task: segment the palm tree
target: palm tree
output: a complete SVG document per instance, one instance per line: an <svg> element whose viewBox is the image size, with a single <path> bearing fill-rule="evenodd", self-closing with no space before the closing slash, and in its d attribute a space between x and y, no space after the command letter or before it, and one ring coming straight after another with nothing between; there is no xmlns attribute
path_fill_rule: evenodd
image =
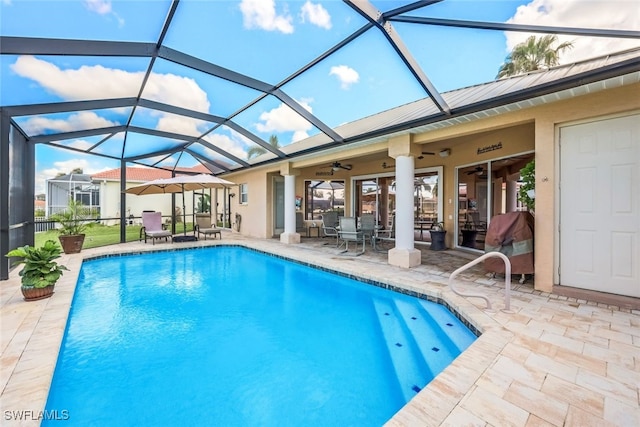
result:
<svg viewBox="0 0 640 427"><path fill-rule="evenodd" d="M264 147L257 145L250 148L247 152L247 158L250 159L266 153L267 151ZM277 135L271 135L269 139L269 144L273 147L277 149L280 148L280 147Z"/></svg>
<svg viewBox="0 0 640 427"><path fill-rule="evenodd" d="M535 36L530 36L526 41L515 46L512 51L507 57L505 63L501 66L498 74L496 78L501 78L528 72L551 67L559 64L560 53L573 47L573 42L565 42L559 45L555 48L551 47L558 42L557 35L546 35L539 38Z"/></svg>

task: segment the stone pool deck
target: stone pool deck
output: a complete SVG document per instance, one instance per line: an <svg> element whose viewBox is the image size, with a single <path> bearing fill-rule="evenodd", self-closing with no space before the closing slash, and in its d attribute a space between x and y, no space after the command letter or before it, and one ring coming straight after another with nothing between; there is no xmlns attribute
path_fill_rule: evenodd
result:
<svg viewBox="0 0 640 427"><path fill-rule="evenodd" d="M56 293L49 299L27 303L22 300L17 270L13 271L9 280L0 282L1 363L0 370L2 425L39 425L38 416L44 407L82 258L106 254L172 249L220 244L238 244L442 299L461 314L466 321L482 332L482 336L389 421L388 426L640 426L640 310L622 305L610 305L589 300L534 291L531 284L512 283L511 311L504 312L504 281L487 277L481 267L475 267L454 280L460 290L483 293L492 301L494 311L484 310L484 301L476 298L461 298L447 287L449 273L470 260L468 256L451 251L435 252L423 249L423 265L409 270L386 265L386 254L370 251L359 257L342 256L322 239L304 239L300 245L285 245L276 240L249 239L224 231L222 240L187 243L131 243L87 250L77 255L64 255L61 262L70 269L56 286Z"/></svg>

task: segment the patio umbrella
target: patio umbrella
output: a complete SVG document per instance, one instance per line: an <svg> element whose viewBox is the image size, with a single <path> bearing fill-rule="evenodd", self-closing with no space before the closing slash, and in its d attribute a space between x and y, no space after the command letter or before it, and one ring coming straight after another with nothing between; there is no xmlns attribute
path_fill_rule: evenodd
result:
<svg viewBox="0 0 640 427"><path fill-rule="evenodd" d="M186 225L186 212L184 192L189 191L201 190L211 188L229 188L235 185L234 183L211 175L202 174L196 175L181 175L171 178L164 178L151 181L125 190L125 193L137 195L175 193L182 193L183 205L183 220ZM185 225L184 232L186 236L186 226Z"/></svg>

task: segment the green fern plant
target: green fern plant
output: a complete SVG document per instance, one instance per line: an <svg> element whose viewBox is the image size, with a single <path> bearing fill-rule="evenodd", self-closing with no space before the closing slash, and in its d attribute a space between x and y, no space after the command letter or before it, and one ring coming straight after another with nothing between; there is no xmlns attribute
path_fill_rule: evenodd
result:
<svg viewBox="0 0 640 427"><path fill-rule="evenodd" d="M91 210L80 202L70 198L67 208L63 211L51 216L51 219L59 223L60 227L58 230L59 234L63 236L70 235L78 235L83 234L88 226L89 225L85 222L91 218Z"/></svg>

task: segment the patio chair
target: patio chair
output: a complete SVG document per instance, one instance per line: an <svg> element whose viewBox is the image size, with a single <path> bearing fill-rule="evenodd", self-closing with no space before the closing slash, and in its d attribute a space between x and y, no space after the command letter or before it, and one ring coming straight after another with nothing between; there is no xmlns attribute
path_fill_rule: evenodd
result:
<svg viewBox="0 0 640 427"><path fill-rule="evenodd" d="M364 234L366 239L373 239L375 232L376 227L374 214L362 214L360 221L360 229Z"/></svg>
<svg viewBox="0 0 640 427"><path fill-rule="evenodd" d="M393 242L395 237L394 233L395 219L395 215L392 215L391 220L391 226L387 229L375 229L374 234L372 238L372 245L375 251L383 251L378 248L385 242Z"/></svg>
<svg viewBox="0 0 640 427"><path fill-rule="evenodd" d="M327 212L322 215L322 219L323 223L322 228L322 233L323 231L322 237L328 237L335 238L336 248L338 245L338 231L336 227L338 220L338 216L337 212ZM332 244L330 243L324 243L327 244Z"/></svg>
<svg viewBox="0 0 640 427"><path fill-rule="evenodd" d="M221 229L217 228L216 224L211 222L211 216L208 214L196 214L196 226L195 230L198 235L203 234L206 240L209 235L213 236L214 240L218 236L221 240Z"/></svg>
<svg viewBox="0 0 640 427"><path fill-rule="evenodd" d="M143 226L141 229L141 233L144 233L144 240L147 244L147 238L151 238L153 245L156 239L164 238L167 242L172 235L170 231L163 228L162 219L162 214L159 212L142 212L142 220Z"/></svg>
<svg viewBox="0 0 640 427"><path fill-rule="evenodd" d="M340 217L340 227L338 231L339 239L340 243L338 247L344 246L345 250L341 252L343 254L348 252L349 248L349 243L355 243L357 251L358 244L362 243L362 251L354 254L354 256L359 256L365 252L366 240L366 236L362 231L357 229L357 222L355 217Z"/></svg>

